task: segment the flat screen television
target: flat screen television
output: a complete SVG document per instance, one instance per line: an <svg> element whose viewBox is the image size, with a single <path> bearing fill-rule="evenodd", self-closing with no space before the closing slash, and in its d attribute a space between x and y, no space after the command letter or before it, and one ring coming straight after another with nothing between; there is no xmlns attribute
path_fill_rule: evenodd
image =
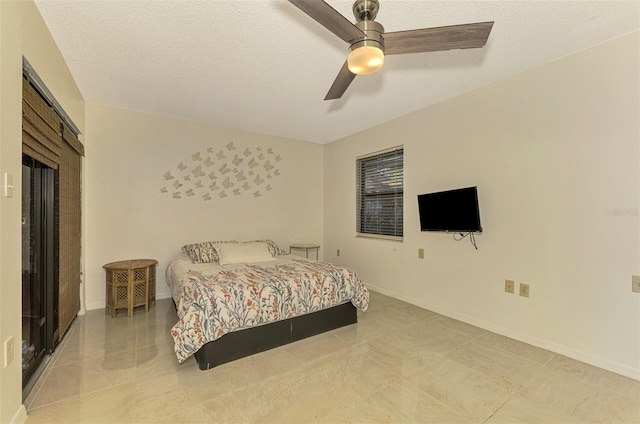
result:
<svg viewBox="0 0 640 424"><path fill-rule="evenodd" d="M482 232L479 210L477 191L477 187L470 187L418 195L419 216L420 220L421 231L447 232L458 233L467 233Z"/></svg>

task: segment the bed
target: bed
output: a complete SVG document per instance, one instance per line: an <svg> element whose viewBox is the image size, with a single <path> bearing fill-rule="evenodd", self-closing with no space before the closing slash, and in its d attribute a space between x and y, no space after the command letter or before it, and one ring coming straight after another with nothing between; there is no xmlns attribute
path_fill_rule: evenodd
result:
<svg viewBox="0 0 640 424"><path fill-rule="evenodd" d="M178 321L171 330L177 360L182 363L193 354L201 370L209 369L227 362L357 322L357 310L366 311L370 293L352 270L331 263L315 261L287 254L268 239L250 242L206 242L183 246L183 253L171 260L167 267L166 276L177 311Z"/></svg>

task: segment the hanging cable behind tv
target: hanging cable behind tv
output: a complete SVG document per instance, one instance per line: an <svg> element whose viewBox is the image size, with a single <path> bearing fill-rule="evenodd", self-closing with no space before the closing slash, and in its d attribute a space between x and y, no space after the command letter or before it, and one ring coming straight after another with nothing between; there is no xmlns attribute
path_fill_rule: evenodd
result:
<svg viewBox="0 0 640 424"><path fill-rule="evenodd" d="M478 250L473 231L468 233L454 233L453 236L454 240L459 241L460 241L468 236L471 243L475 248L477 250Z"/></svg>

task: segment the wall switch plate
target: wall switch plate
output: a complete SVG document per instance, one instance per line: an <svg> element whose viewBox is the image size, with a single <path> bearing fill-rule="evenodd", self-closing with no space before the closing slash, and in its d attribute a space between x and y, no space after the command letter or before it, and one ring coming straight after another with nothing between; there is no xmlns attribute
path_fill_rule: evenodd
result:
<svg viewBox="0 0 640 424"><path fill-rule="evenodd" d="M640 275L632 275L632 291L638 293L640 293Z"/></svg>
<svg viewBox="0 0 640 424"><path fill-rule="evenodd" d="M339 258L340 254L340 249L337 249L336 257L337 255Z"/></svg>
<svg viewBox="0 0 640 424"><path fill-rule="evenodd" d="M12 336L4 342L4 366L5 368L9 366L9 364L13 361L14 357L14 337Z"/></svg>
<svg viewBox="0 0 640 424"><path fill-rule="evenodd" d="M519 288L519 295L523 297L529 297L530 289L529 284L524 283L520 283Z"/></svg>
<svg viewBox="0 0 640 424"><path fill-rule="evenodd" d="M424 259L424 250L423 248L419 248L418 251L418 258L420 259Z"/></svg>
<svg viewBox="0 0 640 424"><path fill-rule="evenodd" d="M513 294L514 293L515 283L513 280L505 280L505 286L504 290L505 292Z"/></svg>
<svg viewBox="0 0 640 424"><path fill-rule="evenodd" d="M4 173L4 196L7 197L13 197L14 189L13 175L9 173Z"/></svg>

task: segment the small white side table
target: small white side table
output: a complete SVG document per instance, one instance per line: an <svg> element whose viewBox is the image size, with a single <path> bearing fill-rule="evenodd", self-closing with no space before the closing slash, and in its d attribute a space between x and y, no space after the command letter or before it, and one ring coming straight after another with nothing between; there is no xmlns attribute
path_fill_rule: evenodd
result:
<svg viewBox="0 0 640 424"><path fill-rule="evenodd" d="M319 244L300 243L290 244L290 253L292 253L292 250L304 250L306 255L306 258L309 258L309 252L311 249L311 251L315 250L316 256L316 260L318 260L318 254L320 246Z"/></svg>

